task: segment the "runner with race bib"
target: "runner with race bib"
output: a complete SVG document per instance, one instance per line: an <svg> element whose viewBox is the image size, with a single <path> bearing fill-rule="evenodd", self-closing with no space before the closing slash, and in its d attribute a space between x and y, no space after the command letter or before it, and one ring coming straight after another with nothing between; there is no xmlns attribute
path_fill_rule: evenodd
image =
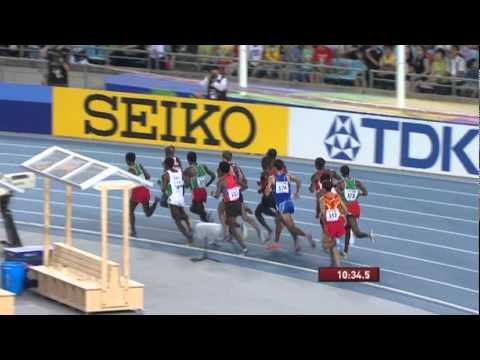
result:
<svg viewBox="0 0 480 360"><path fill-rule="evenodd" d="M348 211L338 194L331 191L333 188L332 180L328 179L322 183L322 187L325 191L325 193L320 200L320 209L321 207L320 215L324 222L323 247L331 256L331 266L340 267L340 254L336 245L336 238L342 237L347 233L345 228L346 222L345 215Z"/></svg>
<svg viewBox="0 0 480 360"><path fill-rule="evenodd" d="M189 165L184 172L184 177L188 187L192 188L192 204L190 208L190 211L200 216L202 222L210 222L211 218L210 214L206 212L205 205L208 195L207 189L217 176L203 164L197 164L197 154L194 152L188 152L187 157Z"/></svg>
<svg viewBox="0 0 480 360"><path fill-rule="evenodd" d="M319 200L322 195L322 182L321 177L327 176L340 182L341 178L335 173L335 171L325 168L326 161L322 158L317 158L315 161L315 165L316 171L311 177L311 183L309 189L311 193L315 193L316 197L316 218L319 218L320 214ZM335 192L335 189L332 190Z"/></svg>
<svg viewBox="0 0 480 360"><path fill-rule="evenodd" d="M242 204L240 200L240 186L237 182L235 175L232 174L230 163L224 161L220 163L218 171L219 171L219 180L217 184L217 188L215 192L212 192L212 196L218 199L222 194L226 218L225 220L228 227L228 230L231 236L235 238L241 247L243 255L247 254L248 250L245 244L243 236L239 233L239 228L236 218L242 215Z"/></svg>
<svg viewBox="0 0 480 360"><path fill-rule="evenodd" d="M187 239L190 247L193 243L193 233L189 217L184 210L185 203L184 196L184 183L182 175L182 172L174 168L175 163L173 158L171 156L165 160L166 171L162 177L162 191L167 198L167 202L171 212L171 215L177 226L177 227ZM186 227L183 225L182 221L185 223Z"/></svg>
<svg viewBox="0 0 480 360"><path fill-rule="evenodd" d="M305 237L313 248L316 248L311 234L307 234L294 223L293 215L295 210L291 192L291 182L295 182L296 186L295 198L298 199L301 187L301 182L298 177L287 173L285 165L283 161L277 158L274 163L275 174L269 177L268 183L265 192L267 196L273 192L279 216L279 220L276 227L275 241L270 247L270 249L275 250L279 248L279 238L284 224L291 234L294 241L295 252L299 252L301 249L298 240L299 236Z"/></svg>
<svg viewBox="0 0 480 360"><path fill-rule="evenodd" d="M151 217L155 211L160 199L156 197L151 207L150 202L151 195L150 190L148 187L142 185L136 187L131 190L131 194L129 210L130 224L130 235L135 238L137 235L135 224L136 221L135 216L135 210L138 204L142 204L144 212L147 218ZM141 164L136 164L136 154L131 152L126 154L125 160L128 166L128 172L137 176L143 176L146 180L150 180L150 175Z"/></svg>
<svg viewBox="0 0 480 360"><path fill-rule="evenodd" d="M343 178L341 182L337 185L337 189L341 195L350 215L347 216L347 233L345 237L345 244L344 251L340 254L347 259L351 235L350 231L352 231L356 238L370 238L374 243L375 239L373 232L367 233L361 231L358 223L361 213L361 208L358 199L361 196L368 196L368 191L362 182L350 176L350 168L345 164L340 170Z"/></svg>

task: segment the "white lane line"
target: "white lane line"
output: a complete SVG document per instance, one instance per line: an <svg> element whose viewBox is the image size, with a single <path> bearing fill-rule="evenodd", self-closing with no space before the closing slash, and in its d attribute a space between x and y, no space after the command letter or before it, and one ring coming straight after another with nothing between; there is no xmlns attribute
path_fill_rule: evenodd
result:
<svg viewBox="0 0 480 360"><path fill-rule="evenodd" d="M440 175L421 173L405 170L386 169L382 168L357 165L352 165L352 169L358 169L358 171L370 172L383 174L419 178L426 178L434 180L450 181L459 182L471 185L476 184L475 179L470 179L459 177L450 177L446 179ZM34 140L38 142L65 142L82 145L89 144L99 144L100 140L94 140L66 137L61 137L49 135L29 134L18 133L0 132L0 137L15 138ZM153 151L157 149L163 150L166 145L153 145L130 143L127 146L148 151ZM285 157L288 163L292 163L303 166L313 166L313 159L305 159L289 157ZM245 159L245 161L259 160L264 154L256 154L238 153L234 155L236 159ZM195 149L196 154L203 154L210 157L217 156L219 152L214 150ZM118 141L109 141L105 146L125 148L125 143ZM192 149L184 147L178 147L177 150L180 153L186 153ZM334 166L339 167L343 164L334 161L330 161Z"/></svg>
<svg viewBox="0 0 480 360"><path fill-rule="evenodd" d="M444 286L458 289L463 290L469 292L478 293L478 290L463 287L453 284L432 279L406 273L400 272L382 267L382 271L389 272L406 277L413 278L427 282L438 284ZM156 214L155 217L163 218L171 220L170 216ZM123 210L113 209L108 209L112 212L116 212L123 213ZM85 206L83 205L78 207L93 208L98 210L98 207L90 206ZM64 205L64 204L53 201L52 200L52 204L60 205ZM99 221L92 219L91 221L99 223ZM38 215L41 215L43 213L38 212ZM356 263L350 262L352 265ZM360 263L356 265L361 265ZM197 221L193 221L196 223Z"/></svg>
<svg viewBox="0 0 480 360"><path fill-rule="evenodd" d="M378 196L383 197L394 198L404 200L414 201L428 203L445 206L452 207L458 207L470 209L478 210L478 207L445 202L429 200L417 198L402 196L387 194L368 191L368 197L373 196Z"/></svg>
<svg viewBox="0 0 480 360"><path fill-rule="evenodd" d="M478 256L479 252L458 248L451 247L434 243L430 243L398 237L377 233L376 235L379 237L386 238L394 240L399 241L416 244L433 247L454 251L468 254ZM74 196L87 196L99 198L99 195L95 193L87 193L74 193ZM52 192L64 193L66 192L62 190L52 189ZM34 188L30 190L37 191L44 191L40 188ZM121 198L113 196L110 198L121 200ZM305 223L314 226L318 226L318 224L310 223ZM208 208L206 210L215 211L217 209ZM191 196L191 194L187 193L186 196L187 197ZM307 211L313 212L311 209ZM269 222L273 223L272 221Z"/></svg>
<svg viewBox="0 0 480 360"><path fill-rule="evenodd" d="M456 221L476 224L479 221L441 215L410 210L394 208L362 203L362 207L386 210L396 212L400 212L409 214L413 214L422 216L426 216L445 219L452 221ZM301 195L301 199L316 200L316 198L312 196L308 195ZM24 155L10 154L0 153L0 156L4 155L27 157L29 157ZM10 166L15 167L19 165L8 163L0 163L0 165L5 166ZM299 207L296 207L296 209L302 211L313 212L312 210ZM257 190L251 189L247 189L247 192L258 194ZM125 164L115 163L110 163L111 165L118 166L122 166ZM152 166L148 166L149 169L161 169L160 167ZM247 179L251 181L255 180L251 178ZM253 204L257 204L259 203L249 202ZM445 202L444 205L448 205Z"/></svg>
<svg viewBox="0 0 480 360"><path fill-rule="evenodd" d="M460 236L477 239L478 237L472 235L454 232L446 230L431 228L417 225L407 224L399 222L395 222L384 220L379 219L375 219L363 216L362 219L367 221L381 223L385 223L400 226L412 228L416 228L424 230L432 231ZM296 223L309 226L319 226L319 224L315 223L301 221L299 220L295 220ZM297 208L295 209L306 212L314 213L314 210L302 208ZM77 192L76 195L85 196L89 196L88 194L82 193ZM256 204L258 203L246 200L245 199L245 203L250 204ZM44 191L40 188L35 188L31 190L40 191ZM53 192L58 192L62 193L65 191L59 190L53 190ZM207 210L216 211L216 209L212 208L207 208ZM21 198L15 197L18 199L23 199L27 202L29 200L25 198ZM187 193L186 196L191 196L191 194ZM97 197L99 196L95 194Z"/></svg>
<svg viewBox="0 0 480 360"><path fill-rule="evenodd" d="M457 309L470 313L479 315L479 311L477 310L465 307L438 299L403 290L395 288L374 283L359 283L361 284L375 287L419 299ZM214 253L220 255L227 256L235 258L254 262L258 262L296 270L318 274L318 270L302 267L267 260L258 258L247 257L217 250L209 250L210 253ZM175 247L190 250L201 251L202 253L204 249L191 247L184 245L166 242L158 240L153 240L142 238L132 238L131 241L165 245L166 246ZM72 231L92 235L100 235L100 232L72 228ZM44 228L43 224L19 221L17 221L18 224L35 227ZM51 226L51 229L64 230L64 227L56 226ZM110 237L123 238L122 235L109 234Z"/></svg>
<svg viewBox="0 0 480 360"><path fill-rule="evenodd" d="M458 195L472 196L472 193L457 191L414 185L409 185L401 183L389 182L384 182L376 180L361 177L363 180L371 183L392 186L411 188L425 190L440 192L452 193ZM112 156L119 156L118 152L97 151L93 150L75 149L70 148L70 150L75 151L81 153L87 153L102 154ZM15 143L5 143L0 145L9 145L19 147L35 148L46 149L46 146L30 145L21 144ZM163 158L160 156L152 156L144 154L137 154L137 157L142 158L147 158L154 159L158 161ZM252 166L241 164L242 168L256 170L261 172L261 168L258 166ZM313 174L313 170L309 173L298 171L294 174L300 175L304 175L309 177ZM205 164L214 165L218 165L218 162L211 162L201 161ZM187 150L179 150L179 152L187 152ZM63 140L69 140L67 139L60 139ZM107 145L106 143L101 145ZM129 146L126 143L125 146Z"/></svg>

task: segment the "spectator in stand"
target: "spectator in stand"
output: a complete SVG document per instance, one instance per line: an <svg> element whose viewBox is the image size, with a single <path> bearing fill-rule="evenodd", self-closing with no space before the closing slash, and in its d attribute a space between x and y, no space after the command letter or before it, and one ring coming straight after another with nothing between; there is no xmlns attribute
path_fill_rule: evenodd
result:
<svg viewBox="0 0 480 360"><path fill-rule="evenodd" d="M429 92L427 93L435 92L441 94L448 94L450 89L447 85L449 84L449 80L445 78L449 75L448 64L445 57L445 51L442 49L437 49L434 54L434 58L431 64L429 76L428 83L420 83L418 89L422 92Z"/></svg>
<svg viewBox="0 0 480 360"><path fill-rule="evenodd" d="M300 76L298 72L299 68L299 65L292 65L301 63L302 59L303 45L286 45L285 48L284 62L290 63L284 67L283 79L291 81L298 80Z"/></svg>
<svg viewBox="0 0 480 360"><path fill-rule="evenodd" d="M382 56L379 62L380 67L378 69L382 71L395 72L396 70L397 57L395 53L393 45L384 45L384 51ZM395 74L389 73L377 73L378 84L380 88L385 89L395 89L395 82L389 80L395 80Z"/></svg>
<svg viewBox="0 0 480 360"><path fill-rule="evenodd" d="M479 60L479 46L477 45L463 45L461 49L461 53L467 63L471 60L474 59Z"/></svg>
<svg viewBox="0 0 480 360"><path fill-rule="evenodd" d="M312 75L312 82L320 82L325 74L325 68L321 65L332 65L334 55L333 50L326 45L317 45L314 49L313 59L313 63L317 65L313 74Z"/></svg>
<svg viewBox="0 0 480 360"><path fill-rule="evenodd" d="M249 45L249 76L256 76L257 70L261 68L261 63L260 63L263 58L263 54L264 50L263 45Z"/></svg>
<svg viewBox="0 0 480 360"><path fill-rule="evenodd" d="M415 90L420 82L424 82L428 79L427 75L430 73L430 62L427 57L425 48L422 44L415 47L415 56L413 60L412 67L412 71L415 75L411 76L411 88Z"/></svg>
<svg viewBox="0 0 480 360"><path fill-rule="evenodd" d="M165 68L166 61L165 56L165 45L150 45L148 49L149 53L150 68L155 69L159 69L164 70Z"/></svg>
<svg viewBox="0 0 480 360"><path fill-rule="evenodd" d="M449 70L449 75L453 78L462 78L465 76L466 68L466 62L460 52L460 45L452 45L450 53ZM463 86L464 82L463 80L457 81L459 80L452 80L452 84L455 87ZM455 93L458 93L455 89Z"/></svg>
<svg viewBox="0 0 480 360"><path fill-rule="evenodd" d="M315 69L315 65L313 62L314 50L312 45L305 45L303 49L302 56L301 74L300 81L311 82L311 76L313 72Z"/></svg>
<svg viewBox="0 0 480 360"><path fill-rule="evenodd" d="M67 87L69 82L69 78L68 74L70 70L69 60L70 56L69 49L61 45L55 45L51 46L47 46L42 49L41 56L47 60L48 64L47 72L46 85L50 86Z"/></svg>
<svg viewBox="0 0 480 360"><path fill-rule="evenodd" d="M82 48L77 48L72 50L72 54L70 58L70 63L73 64L84 65L88 65L89 61L87 55L86 50Z"/></svg>
<svg viewBox="0 0 480 360"><path fill-rule="evenodd" d="M471 97L479 97L479 81L478 83L479 75L478 60L472 57L467 63L467 71L465 75L466 80L464 85L459 89L459 95Z"/></svg>
<svg viewBox="0 0 480 360"><path fill-rule="evenodd" d="M269 46L268 46L265 52L265 60L268 61L273 62L273 64L268 64L266 65L267 71L267 76L271 79L276 79L279 77L279 73L280 65L278 64L274 64L280 62L282 59L280 50L280 46L276 45L271 45Z"/></svg>
<svg viewBox="0 0 480 360"><path fill-rule="evenodd" d="M378 45L364 45L359 49L363 52L365 65L367 66L367 80L368 84L373 83L373 75L372 70L378 70L380 67L380 60L382 56L382 51Z"/></svg>

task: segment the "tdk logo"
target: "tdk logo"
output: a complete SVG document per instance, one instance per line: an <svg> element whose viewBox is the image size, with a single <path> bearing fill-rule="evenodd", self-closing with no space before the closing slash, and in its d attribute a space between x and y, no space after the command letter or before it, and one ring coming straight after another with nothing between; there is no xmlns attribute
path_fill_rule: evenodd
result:
<svg viewBox="0 0 480 360"><path fill-rule="evenodd" d="M360 149L361 144L351 117L342 115L338 115L335 119L326 137L324 142L330 157L334 159L354 161Z"/></svg>
<svg viewBox="0 0 480 360"><path fill-rule="evenodd" d="M478 153L474 155L475 159L468 155L465 151L466 147L475 140L478 141L479 130L473 128L465 132L461 138L454 143L452 134L454 130L452 126L445 125L442 129L436 128L425 123L407 122L400 122L393 120L385 120L373 118L361 118L361 128L368 128L374 130L374 162L378 164L384 164L384 155L396 150L385 148L385 139L389 136L400 136L400 141L401 147L399 156L400 160L399 166L420 169L431 169L441 158L441 171L450 172L451 170L453 156L456 156L466 171L470 174L476 175L479 173L478 166L473 163L478 157ZM422 158L416 158L412 156L413 149L409 147L420 146L430 148L430 153ZM420 134L427 140L420 143L410 144L410 139L413 134Z"/></svg>

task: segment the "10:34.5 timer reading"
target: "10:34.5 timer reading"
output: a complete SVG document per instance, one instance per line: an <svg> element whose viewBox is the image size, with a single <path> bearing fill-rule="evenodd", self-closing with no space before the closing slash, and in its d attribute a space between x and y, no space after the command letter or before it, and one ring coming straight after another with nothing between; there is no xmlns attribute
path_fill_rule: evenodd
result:
<svg viewBox="0 0 480 360"><path fill-rule="evenodd" d="M319 268L319 281L324 282L359 282L363 281L368 282L378 282L380 279L380 269L377 267L355 267L346 268Z"/></svg>

